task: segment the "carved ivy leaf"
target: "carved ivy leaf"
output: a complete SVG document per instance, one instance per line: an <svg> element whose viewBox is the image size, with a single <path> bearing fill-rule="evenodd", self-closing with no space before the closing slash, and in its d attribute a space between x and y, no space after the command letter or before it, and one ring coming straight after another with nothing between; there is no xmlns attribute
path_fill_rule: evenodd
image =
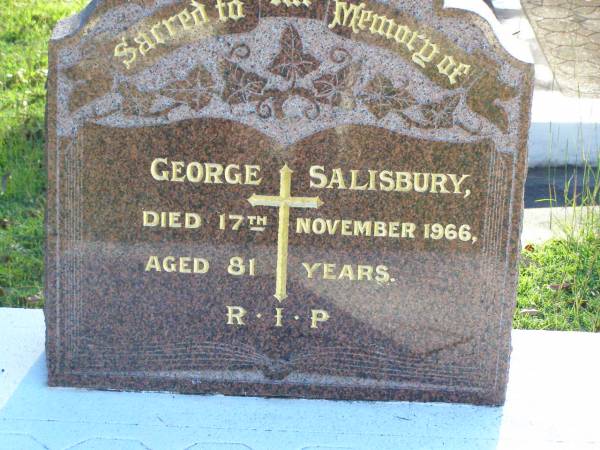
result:
<svg viewBox="0 0 600 450"><path fill-rule="evenodd" d="M329 104L333 106L339 106L348 102L352 99L351 91L356 81L357 67L349 65L334 73L325 74L313 81L313 85L315 92L315 101Z"/></svg>
<svg viewBox="0 0 600 450"><path fill-rule="evenodd" d="M248 103L252 101L261 99L264 92L267 81L263 78L254 73L246 71L239 66L226 60L222 64L222 69L225 86L222 96L224 101L230 104Z"/></svg>
<svg viewBox="0 0 600 450"><path fill-rule="evenodd" d="M460 101L460 94L446 97L441 102L425 104L421 107L420 111L422 119L419 123L420 126L427 128L451 128L454 124L454 113Z"/></svg>
<svg viewBox="0 0 600 450"><path fill-rule="evenodd" d="M485 73L472 87L467 96L467 104L471 110L484 117L494 124L505 133L508 131L508 115L502 106L496 101L506 101L512 99L517 95L517 91L513 88L501 82L496 74L490 73Z"/></svg>
<svg viewBox="0 0 600 450"><path fill-rule="evenodd" d="M159 114L159 112L153 112L151 111L155 98L154 94L139 91L133 83L125 82L119 85L118 91L123 98L121 106L123 114L130 116L150 116Z"/></svg>
<svg viewBox="0 0 600 450"><path fill-rule="evenodd" d="M315 70L320 66L320 62L314 57L308 53L304 53L302 41L298 32L292 25L287 25L283 32L280 41L280 52L269 67L270 72L280 76L293 83L297 80L302 78Z"/></svg>
<svg viewBox="0 0 600 450"><path fill-rule="evenodd" d="M211 99L214 85L211 75L203 66L199 66L190 72L186 79L174 81L161 89L160 92L163 96L169 97L179 104L186 104L195 111L199 111L208 105Z"/></svg>
<svg viewBox="0 0 600 450"><path fill-rule="evenodd" d="M370 112L378 118L376 119L381 119L386 116L389 112L400 112L414 105L415 101L414 97L404 88L396 88L390 80L381 74L377 74L368 84L360 97L366 105Z"/></svg>

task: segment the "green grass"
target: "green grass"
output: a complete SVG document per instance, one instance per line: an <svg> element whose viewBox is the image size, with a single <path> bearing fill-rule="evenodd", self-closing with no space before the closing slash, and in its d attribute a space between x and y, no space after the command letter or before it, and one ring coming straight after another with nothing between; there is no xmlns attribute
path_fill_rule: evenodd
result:
<svg viewBox="0 0 600 450"><path fill-rule="evenodd" d="M57 20L81 9L88 2L80 0L0 0L0 306L39 307L43 305L42 293L45 189L44 154L44 127L45 83L47 63L47 43L51 30ZM514 324L518 328L600 331L600 233L597 222L569 235L567 239L553 241L525 252L521 265L517 307ZM576 194L588 202L599 193L584 193Z"/></svg>
<svg viewBox="0 0 600 450"><path fill-rule="evenodd" d="M569 330L600 332L600 233L579 239L571 239L553 240L538 248L530 247L524 253L521 262L517 304L517 308L514 319L514 327L528 329Z"/></svg>
<svg viewBox="0 0 600 450"><path fill-rule="evenodd" d="M556 200L557 195L563 195L565 205L573 207L580 205L587 207L586 213L581 209L575 209L568 219L560 218L558 223L562 238L550 241L538 247L529 245L525 249L521 258L517 305L514 320L514 328L561 330L571 330L600 332L600 161L596 168L584 160L583 190L579 192L571 187L577 186L577 179L566 180L564 193L549 192L549 200Z"/></svg>
<svg viewBox="0 0 600 450"><path fill-rule="evenodd" d="M46 0L0 0L0 306L41 306L43 263L45 173L44 168L44 123L45 89L47 62L47 44L51 30L58 20L82 8L86 2L81 0L66 1Z"/></svg>

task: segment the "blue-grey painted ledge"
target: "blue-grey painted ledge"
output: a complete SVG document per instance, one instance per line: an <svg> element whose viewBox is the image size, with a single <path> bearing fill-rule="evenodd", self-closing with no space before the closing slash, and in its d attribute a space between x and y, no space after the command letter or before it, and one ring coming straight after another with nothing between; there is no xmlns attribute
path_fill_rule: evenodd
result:
<svg viewBox="0 0 600 450"><path fill-rule="evenodd" d="M44 350L44 322L41 310L0 309L0 450L54 449L117 450L141 449L256 450L360 449L371 450L475 450L585 450L600 449L600 390L597 385L600 378L600 334L516 331L513 335L514 346L506 406L502 408L477 407L466 405L366 402L246 398L215 396L190 396L161 393L126 393L47 387Z"/></svg>

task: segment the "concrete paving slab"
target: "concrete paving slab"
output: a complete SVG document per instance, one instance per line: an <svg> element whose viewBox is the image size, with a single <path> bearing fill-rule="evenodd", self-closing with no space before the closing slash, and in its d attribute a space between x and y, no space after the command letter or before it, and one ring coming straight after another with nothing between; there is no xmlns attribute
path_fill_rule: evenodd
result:
<svg viewBox="0 0 600 450"><path fill-rule="evenodd" d="M554 207L552 208L534 208L526 209L524 213L524 221L521 242L523 246L530 244L540 244L553 238L558 239L565 238L576 232L580 229L582 223L589 218L591 214L595 214L597 219L600 218L600 207L590 208L592 207Z"/></svg>
<svg viewBox="0 0 600 450"><path fill-rule="evenodd" d="M542 2L538 0L522 0L522 7L527 15L554 75L557 83L561 90L572 95L578 95L596 97L600 97L600 64L597 59L600 54L600 0L577 1L569 0L557 0Z"/></svg>
<svg viewBox="0 0 600 450"><path fill-rule="evenodd" d="M502 408L478 407L466 405L368 402L352 402L175 395L166 393L141 393L111 392L47 387L43 345L44 325L42 312L38 310L0 309L0 449L201 449L206 450L369 449L435 449L588 450L600 448L600 429L598 423L600 392L596 387L600 374L600 361L596 356L600 348L600 334L516 331L513 335L514 346L506 406Z"/></svg>
<svg viewBox="0 0 600 450"><path fill-rule="evenodd" d="M530 54L535 65L536 81L532 109L532 120L529 136L529 167L560 166L567 164L581 165L586 161L596 166L600 160L600 100L597 93L600 76L594 74L578 81L585 88L580 90L566 89L562 93L554 71L559 70L550 63L546 55L555 53L549 48L545 54L533 28L543 28L545 19L541 17L533 19L535 23L533 27L522 6L520 0L493 0L494 11L505 33L515 37ZM600 12L600 6L597 0L588 3L556 0L547 4L564 4L568 14L568 23L577 22L579 14L583 21L572 34L581 40L585 32L587 24L597 28L600 21L595 18ZM556 66L575 70L574 67L588 64L587 54L581 53L581 57L567 58L559 53ZM568 49L577 56L577 44L567 32L564 39L556 41L559 47ZM527 0L527 7L542 14L544 8L536 8L535 4L545 6L544 2ZM576 77L566 77L562 75L561 82L570 85L578 82ZM462 0L471 4L474 0Z"/></svg>

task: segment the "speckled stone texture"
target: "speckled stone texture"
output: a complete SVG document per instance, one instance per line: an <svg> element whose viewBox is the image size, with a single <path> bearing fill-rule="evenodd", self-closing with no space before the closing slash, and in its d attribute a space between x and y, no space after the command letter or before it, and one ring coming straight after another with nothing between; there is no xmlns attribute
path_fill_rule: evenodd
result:
<svg viewBox="0 0 600 450"><path fill-rule="evenodd" d="M51 41L48 92L48 176L46 317L49 384L61 386L316 398L439 401L500 404L504 401L509 362L511 318L514 307L533 69L502 49L487 23L469 12L443 9L440 1L365 2L363 28L336 24L336 1L104 1L92 2L85 11L58 24ZM218 183L158 180L171 161L195 164L188 176L195 177L200 163L241 166L241 176L255 183L239 184L236 172L217 175ZM203 218L200 228L143 227L144 211L194 213ZM376 15L418 31L396 39L367 24ZM256 196L279 196L287 178L296 205L287 214ZM444 54L469 67L454 79L442 71ZM229 266L233 257L242 257L245 271ZM439 236L430 225L448 226ZM261 167L253 178L244 167ZM413 55L426 46L425 60ZM135 48L136 60L122 51ZM228 20L219 20L219 4Z"/></svg>

